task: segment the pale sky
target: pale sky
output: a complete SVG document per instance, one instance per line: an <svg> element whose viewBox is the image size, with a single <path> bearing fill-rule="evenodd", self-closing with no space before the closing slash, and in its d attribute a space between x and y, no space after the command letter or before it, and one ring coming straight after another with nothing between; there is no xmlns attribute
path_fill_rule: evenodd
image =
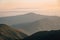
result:
<svg viewBox="0 0 60 40"><path fill-rule="evenodd" d="M57 7L57 4L58 4L57 0L2 0L0 1L0 9L14 9L14 8L37 8L40 9L41 8L41 9L45 9L46 8L49 9L49 8L54 8ZM48 7L48 8L47 7Z"/></svg>
<svg viewBox="0 0 60 40"><path fill-rule="evenodd" d="M45 13L39 13L39 14L44 14L44 15L59 15L60 16L59 14L60 14L60 1L59 0L0 0L0 11L3 11L0 13L0 16L4 16L4 14L7 16L9 16L9 15L18 15L22 13L16 13L15 14L14 13L12 14L12 13L1 13L5 11L7 11L10 10L11 11L11 10L14 10L14 11L21 11L21 10L24 11L25 10L28 11L29 10L29 11L34 10L39 12L45 12ZM50 13L50 12L54 12L54 13ZM23 9L23 10L22 10ZM27 9L28 9L28 10ZM30 9L30 10L29 9ZM48 12L49 12L49 13ZM24 13L23 14L24 14Z"/></svg>

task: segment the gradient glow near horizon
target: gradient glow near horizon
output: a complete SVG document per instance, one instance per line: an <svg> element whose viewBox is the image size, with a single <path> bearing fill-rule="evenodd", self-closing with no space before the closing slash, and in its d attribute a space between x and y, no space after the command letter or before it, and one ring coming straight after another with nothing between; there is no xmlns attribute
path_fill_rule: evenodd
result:
<svg viewBox="0 0 60 40"><path fill-rule="evenodd" d="M55 0L0 0L0 2L20 2L18 1L27 2L48 2L57 1Z"/></svg>
<svg viewBox="0 0 60 40"><path fill-rule="evenodd" d="M20 8L39 8L37 9L42 8L43 10L43 8L47 7L51 6L49 7L56 7L58 3L57 0L0 0L0 9L7 9ZM44 6L45 6L45 7L44 7Z"/></svg>
<svg viewBox="0 0 60 40"><path fill-rule="evenodd" d="M60 12L60 0L0 0L0 11L4 11L2 12L10 10L11 12L11 10L17 11L21 11L22 8L22 11L26 10L27 11L36 10L34 11L42 12L46 12L44 13L40 13L38 14L49 15L59 15L60 16L59 14L60 14L59 10ZM0 13L1 16L10 16L13 15L11 16L16 15L22 14L22 13ZM48 12L53 12L54 10L56 13L45 13ZM20 9L18 9L19 7ZM16 9L17 10L15 10L15 9ZM28 9L29 10L27 10L27 9ZM25 13L23 13L23 14L24 14ZM5 14L6 15L4 15L4 14ZM57 12L58 12L58 13L57 13Z"/></svg>

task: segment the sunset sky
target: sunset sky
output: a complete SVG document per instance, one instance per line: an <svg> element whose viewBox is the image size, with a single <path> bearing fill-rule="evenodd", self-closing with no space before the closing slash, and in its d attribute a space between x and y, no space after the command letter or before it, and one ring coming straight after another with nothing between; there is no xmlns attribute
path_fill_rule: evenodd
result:
<svg viewBox="0 0 60 40"><path fill-rule="evenodd" d="M15 10L15 11L21 11L21 10L24 11L25 9L27 11L29 10L30 11L30 10L35 10L39 12L58 12L58 14L55 13L56 15L59 15L59 11L60 11L60 0L0 0L0 11L8 11L9 10L11 11L11 10ZM0 13L0 15L3 15L4 13ZM11 13L10 14L9 13L8 14L6 13L5 14L10 15ZM48 13L45 13L45 14L48 14ZM18 15L19 13L17 13ZM23 9L23 10L22 9ZM44 13L43 13L44 14ZM54 14L54 13L53 14ZM13 15L14 15L14 14Z"/></svg>

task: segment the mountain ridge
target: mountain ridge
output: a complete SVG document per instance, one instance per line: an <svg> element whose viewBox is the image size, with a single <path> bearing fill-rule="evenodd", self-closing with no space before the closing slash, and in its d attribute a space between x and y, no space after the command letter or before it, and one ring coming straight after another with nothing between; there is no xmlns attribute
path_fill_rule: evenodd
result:
<svg viewBox="0 0 60 40"><path fill-rule="evenodd" d="M56 16L47 16L38 14L32 12L22 15L13 16L5 17L0 17L0 22L1 20L0 24L5 24L3 23L10 25L14 24L15 23L16 24L21 23L19 24L26 23L33 22L39 20L49 17L58 17Z"/></svg>
<svg viewBox="0 0 60 40"><path fill-rule="evenodd" d="M12 25L12 24L16 23L14 24L21 23L26 23L33 22L37 20L42 19L44 17L40 18L38 18L42 16L34 13L28 13L28 14L15 16L7 17L1 17L0 20L1 22L0 23L2 23L3 25L3 23Z"/></svg>

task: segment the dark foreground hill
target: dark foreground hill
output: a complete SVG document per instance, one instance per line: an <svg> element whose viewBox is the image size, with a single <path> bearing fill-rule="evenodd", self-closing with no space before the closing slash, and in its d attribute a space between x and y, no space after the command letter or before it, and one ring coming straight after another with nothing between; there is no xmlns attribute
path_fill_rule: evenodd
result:
<svg viewBox="0 0 60 40"><path fill-rule="evenodd" d="M41 31L34 34L29 37L28 37L23 40L60 40L60 30L54 30L50 31Z"/></svg>
<svg viewBox="0 0 60 40"><path fill-rule="evenodd" d="M0 24L0 40L21 40L25 37L27 37L27 35L21 32L9 27L9 26L4 24Z"/></svg>
<svg viewBox="0 0 60 40"><path fill-rule="evenodd" d="M23 40L60 40L60 30L54 30L50 31L41 31L34 34L29 37L28 37Z"/></svg>

